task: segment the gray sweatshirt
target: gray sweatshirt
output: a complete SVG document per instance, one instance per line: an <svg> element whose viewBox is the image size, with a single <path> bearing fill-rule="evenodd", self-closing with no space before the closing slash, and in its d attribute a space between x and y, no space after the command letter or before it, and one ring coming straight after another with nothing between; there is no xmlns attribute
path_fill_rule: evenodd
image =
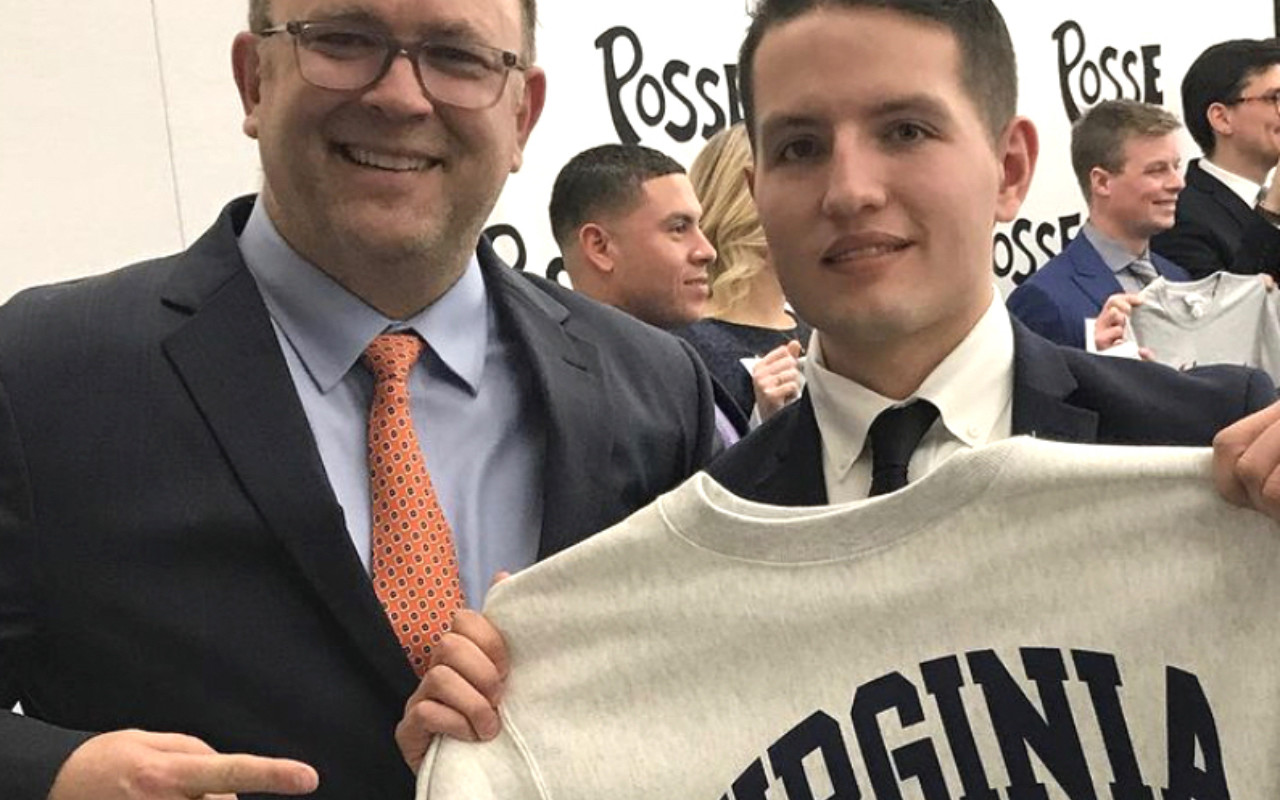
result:
<svg viewBox="0 0 1280 800"><path fill-rule="evenodd" d="M1209 450L1070 445L1018 438L958 454L903 491L839 506L784 509L740 500L701 473L620 524L493 587L484 611L506 638L513 666L501 706L504 729L495 741L473 745L439 736L420 773L417 800L797 800L801 798L1280 798L1280 579L1280 527L1259 513L1230 506L1211 489Z"/></svg>

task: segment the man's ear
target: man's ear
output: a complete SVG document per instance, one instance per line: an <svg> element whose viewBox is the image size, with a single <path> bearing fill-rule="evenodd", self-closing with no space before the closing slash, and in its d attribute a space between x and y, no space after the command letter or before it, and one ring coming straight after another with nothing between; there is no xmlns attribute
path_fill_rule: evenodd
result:
<svg viewBox="0 0 1280 800"><path fill-rule="evenodd" d="M517 146L513 155L511 171L516 172L521 168L523 161L523 150L534 127L540 117L545 104L546 90L546 79L544 71L540 67L532 66L523 72L524 82L522 98L517 113Z"/></svg>
<svg viewBox="0 0 1280 800"><path fill-rule="evenodd" d="M257 110L261 102L261 64L258 46L261 40L250 32L242 32L235 37L231 51L233 72L245 115L242 125L243 132L251 138L257 138L259 127Z"/></svg>
<svg viewBox="0 0 1280 800"><path fill-rule="evenodd" d="M612 240L607 230L598 223L588 222L580 226L577 232L577 242L585 263L589 266L592 271L602 275L611 274L615 268L615 261Z"/></svg>
<svg viewBox="0 0 1280 800"><path fill-rule="evenodd" d="M1007 125L997 144L997 153L1000 163L1001 173L996 205L996 222L1009 222L1015 218L1029 190L1038 157L1039 147L1038 133L1033 123L1025 117L1015 117Z"/></svg>
<svg viewBox="0 0 1280 800"><path fill-rule="evenodd" d="M1095 166L1091 168L1089 175L1090 181L1090 191L1091 197L1110 197L1110 191L1111 173L1099 166Z"/></svg>
<svg viewBox="0 0 1280 800"><path fill-rule="evenodd" d="M1233 122L1229 107L1225 104L1220 102L1210 103L1206 111L1206 118L1213 131L1218 135L1229 136L1233 133Z"/></svg>

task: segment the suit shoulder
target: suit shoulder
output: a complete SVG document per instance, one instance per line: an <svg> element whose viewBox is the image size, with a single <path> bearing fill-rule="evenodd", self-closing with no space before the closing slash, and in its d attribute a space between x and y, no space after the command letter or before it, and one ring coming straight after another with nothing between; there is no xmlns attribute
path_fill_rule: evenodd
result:
<svg viewBox="0 0 1280 800"><path fill-rule="evenodd" d="M1055 296L1068 282L1075 266L1068 251L1064 250L1052 258L1011 292L1006 302L1007 307L1014 311L1027 310L1034 306L1047 305L1057 305Z"/></svg>
<svg viewBox="0 0 1280 800"><path fill-rule="evenodd" d="M1175 213L1175 224L1171 229L1159 233L1152 237L1153 241L1175 235L1180 226L1184 229L1188 227L1206 226L1217 220L1230 218L1229 212L1218 203L1209 192L1187 186L1179 195Z"/></svg>
<svg viewBox="0 0 1280 800"><path fill-rule="evenodd" d="M1132 438L1131 431L1150 430L1152 435L1136 437L1137 442L1200 445L1207 444L1218 430L1272 402L1275 397L1275 388L1270 378L1260 370L1234 365L1211 365L1180 371L1162 364L1096 355L1069 348L1058 348L1078 384L1070 399L1073 404L1096 411L1101 418L1100 441L1125 442Z"/></svg>
<svg viewBox="0 0 1280 800"><path fill-rule="evenodd" d="M118 317L133 318L145 309L155 305L166 282L179 265L180 257L175 255L140 262L100 274L32 287L22 290L0 306L0 337L0 341L20 330L64 323L69 320L97 321L98 327L105 327Z"/></svg>
<svg viewBox="0 0 1280 800"><path fill-rule="evenodd" d="M1020 285L1019 289L1028 285L1037 287L1067 279L1069 274L1076 268L1069 247L1055 255Z"/></svg>
<svg viewBox="0 0 1280 800"><path fill-rule="evenodd" d="M596 301L544 277L519 271L516 276L531 290L539 293L563 307L569 315L567 324L575 333L606 349L619 348L627 351L646 349L668 357L680 354L681 359L687 359L687 352L679 339L671 333L642 322L624 312Z"/></svg>

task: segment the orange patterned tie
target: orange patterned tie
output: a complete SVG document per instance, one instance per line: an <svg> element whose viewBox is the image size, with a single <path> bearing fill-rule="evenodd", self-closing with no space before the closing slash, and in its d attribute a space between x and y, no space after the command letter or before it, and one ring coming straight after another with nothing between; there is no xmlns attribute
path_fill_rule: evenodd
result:
<svg viewBox="0 0 1280 800"><path fill-rule="evenodd" d="M426 344L416 334L378 335L365 351L364 362L375 377L374 395L369 417L368 444L372 514L372 575L375 591L416 674L421 677L426 669L431 646L438 644L464 600L459 584L457 559L450 527L438 502L411 418L408 376Z"/></svg>

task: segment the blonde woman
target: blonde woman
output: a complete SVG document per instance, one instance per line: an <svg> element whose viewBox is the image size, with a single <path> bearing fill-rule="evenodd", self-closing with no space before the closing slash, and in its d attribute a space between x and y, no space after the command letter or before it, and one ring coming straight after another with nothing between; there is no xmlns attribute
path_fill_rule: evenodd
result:
<svg viewBox="0 0 1280 800"><path fill-rule="evenodd" d="M717 133L709 140L694 161L688 175L703 207L701 227L719 255L709 270L711 283L708 317L676 332L693 344L724 391L717 392L720 407L742 435L752 422L767 419L801 394L800 358L811 328L788 311L746 180L746 168L751 164L751 149L741 122Z"/></svg>

